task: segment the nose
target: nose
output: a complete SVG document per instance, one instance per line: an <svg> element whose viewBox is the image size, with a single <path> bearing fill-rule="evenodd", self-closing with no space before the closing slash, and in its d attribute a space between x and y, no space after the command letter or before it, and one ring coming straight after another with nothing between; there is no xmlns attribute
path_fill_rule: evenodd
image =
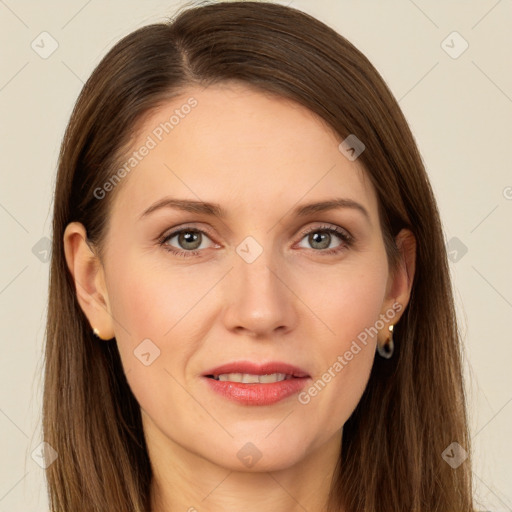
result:
<svg viewBox="0 0 512 512"><path fill-rule="evenodd" d="M285 271L284 265L278 266L276 259L272 259L271 251L264 250L260 256L251 264L236 256L234 266L225 283L225 290L227 306L224 311L223 321L227 329L233 332L259 338L268 338L277 334L284 334L294 329L297 323L298 316L296 305L297 298L287 277L289 273Z"/></svg>

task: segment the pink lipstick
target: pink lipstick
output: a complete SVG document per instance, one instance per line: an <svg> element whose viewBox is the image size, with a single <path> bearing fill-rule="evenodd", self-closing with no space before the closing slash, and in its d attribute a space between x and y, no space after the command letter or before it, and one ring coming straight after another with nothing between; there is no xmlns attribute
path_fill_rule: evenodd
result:
<svg viewBox="0 0 512 512"><path fill-rule="evenodd" d="M248 361L240 361L222 365L207 371L203 375L210 389L229 399L245 405L271 405L299 392L303 389L310 377L306 371L290 364L279 362L272 362L261 364Z"/></svg>

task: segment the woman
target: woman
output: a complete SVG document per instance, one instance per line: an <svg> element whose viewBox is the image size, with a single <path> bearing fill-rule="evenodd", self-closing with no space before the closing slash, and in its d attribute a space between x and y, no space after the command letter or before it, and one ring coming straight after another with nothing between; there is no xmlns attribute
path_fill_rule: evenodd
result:
<svg viewBox="0 0 512 512"><path fill-rule="evenodd" d="M327 26L298 10L268 3L232 1L188 9L169 22L143 27L124 38L105 56L84 87L73 112L61 148L55 196L43 420L45 439L59 455L47 472L52 511L272 510L277 511L472 511L470 452L458 333L439 213L421 158L405 118L382 78L361 52Z"/></svg>

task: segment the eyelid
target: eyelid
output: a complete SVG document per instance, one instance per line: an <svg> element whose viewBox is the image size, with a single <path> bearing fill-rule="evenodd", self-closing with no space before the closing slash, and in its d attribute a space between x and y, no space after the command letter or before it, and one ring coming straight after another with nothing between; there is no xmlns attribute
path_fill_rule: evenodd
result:
<svg viewBox="0 0 512 512"><path fill-rule="evenodd" d="M182 231L189 229L192 230L205 233L211 237L213 229L210 227L205 228L203 224L199 227L193 221L192 223L186 223L182 225L178 225L171 228L167 228L157 239L167 238L172 235L175 235Z"/></svg>
<svg viewBox="0 0 512 512"><path fill-rule="evenodd" d="M199 227L194 224L196 223L188 223L184 225L179 225L169 229L165 230L157 239L160 244L165 245L168 240L174 237L182 232L187 230L194 231L207 235L210 239L214 245L220 246L214 240L215 237L211 234L212 229L210 228ZM194 251L199 252L204 251L204 249L196 250L185 251L193 254ZM183 249L175 248L177 252Z"/></svg>
<svg viewBox="0 0 512 512"><path fill-rule="evenodd" d="M350 232L347 229L337 225L326 222L322 222L320 226L314 225L316 226L311 226L303 231L301 231L301 236L304 236L312 232L325 230L334 231L341 236L345 236L347 239L354 240L354 238Z"/></svg>

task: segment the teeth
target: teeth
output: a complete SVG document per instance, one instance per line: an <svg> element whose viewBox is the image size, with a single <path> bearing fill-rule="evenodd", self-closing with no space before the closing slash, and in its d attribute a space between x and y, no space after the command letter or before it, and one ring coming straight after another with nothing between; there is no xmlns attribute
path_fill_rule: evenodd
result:
<svg viewBox="0 0 512 512"><path fill-rule="evenodd" d="M283 373L277 373L266 375L259 375L236 373L231 373L229 374L223 374L213 377L217 380L224 381L228 381L240 383L272 383L282 381L293 377Z"/></svg>

